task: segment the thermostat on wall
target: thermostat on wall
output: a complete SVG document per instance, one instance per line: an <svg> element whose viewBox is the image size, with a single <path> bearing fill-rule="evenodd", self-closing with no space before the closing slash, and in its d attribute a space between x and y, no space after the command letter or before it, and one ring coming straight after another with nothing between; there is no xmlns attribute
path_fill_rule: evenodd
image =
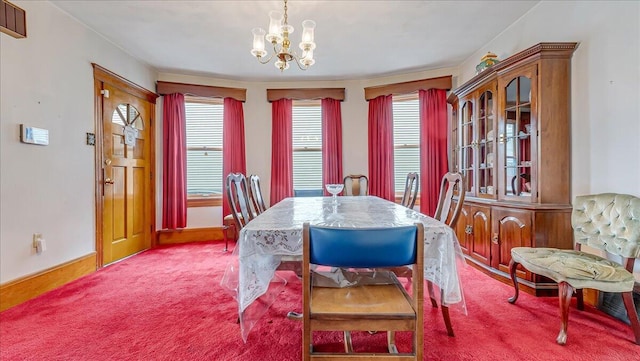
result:
<svg viewBox="0 0 640 361"><path fill-rule="evenodd" d="M47 129L43 129L39 128L31 127L21 124L20 129L21 136L20 137L21 142L30 144L43 145L49 145L49 133Z"/></svg>

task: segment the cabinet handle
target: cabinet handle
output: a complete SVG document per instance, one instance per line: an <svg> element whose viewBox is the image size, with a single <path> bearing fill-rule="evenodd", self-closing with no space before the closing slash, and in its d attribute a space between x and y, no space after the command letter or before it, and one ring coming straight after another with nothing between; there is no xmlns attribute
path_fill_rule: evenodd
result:
<svg viewBox="0 0 640 361"><path fill-rule="evenodd" d="M499 243L499 235L498 233L494 233L494 235L492 241L494 244L498 245Z"/></svg>
<svg viewBox="0 0 640 361"><path fill-rule="evenodd" d="M465 233L469 235L473 234L473 227L471 225L467 225L465 228Z"/></svg>
<svg viewBox="0 0 640 361"><path fill-rule="evenodd" d="M505 137L504 133L503 133L499 135L499 143L501 144L505 143Z"/></svg>

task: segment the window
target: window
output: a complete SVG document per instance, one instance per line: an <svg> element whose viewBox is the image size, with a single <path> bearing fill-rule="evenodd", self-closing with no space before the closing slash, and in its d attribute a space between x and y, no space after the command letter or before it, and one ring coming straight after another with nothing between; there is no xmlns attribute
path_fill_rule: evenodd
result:
<svg viewBox="0 0 640 361"><path fill-rule="evenodd" d="M409 172L420 172L420 131L419 102L417 94L412 94L404 96L393 96L393 123L394 145L394 174L395 192L401 196L404 191L406 177Z"/></svg>
<svg viewBox="0 0 640 361"><path fill-rule="evenodd" d="M317 196L321 196L323 191L322 176L322 157L321 102L317 100L313 101L302 101L294 100L292 112L293 177L294 195L299 196L310 195Z"/></svg>
<svg viewBox="0 0 640 361"><path fill-rule="evenodd" d="M187 157L187 190L189 207L221 205L221 196L223 191L222 158L223 100L193 97L185 97Z"/></svg>

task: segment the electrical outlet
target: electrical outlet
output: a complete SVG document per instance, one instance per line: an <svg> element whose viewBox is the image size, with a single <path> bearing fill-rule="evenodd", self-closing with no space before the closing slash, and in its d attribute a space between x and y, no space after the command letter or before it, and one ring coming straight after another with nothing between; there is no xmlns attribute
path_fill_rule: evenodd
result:
<svg viewBox="0 0 640 361"><path fill-rule="evenodd" d="M40 233L34 233L33 236L33 240L32 244L33 248L38 248L38 242L42 237Z"/></svg>
<svg viewBox="0 0 640 361"><path fill-rule="evenodd" d="M46 251L46 244L45 240L40 233L34 233L33 236L33 248L35 248L37 254L41 254L42 252Z"/></svg>

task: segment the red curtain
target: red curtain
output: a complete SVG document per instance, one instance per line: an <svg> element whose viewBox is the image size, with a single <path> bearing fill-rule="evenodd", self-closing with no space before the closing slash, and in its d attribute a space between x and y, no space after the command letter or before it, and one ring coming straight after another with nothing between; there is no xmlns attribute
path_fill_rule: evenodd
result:
<svg viewBox="0 0 640 361"><path fill-rule="evenodd" d="M323 184L343 183L342 160L342 130L341 107L341 102L332 98L321 99L322 119L322 155L323 167L322 171L323 177ZM325 188L324 195L330 195Z"/></svg>
<svg viewBox="0 0 640 361"><path fill-rule="evenodd" d="M246 175L246 164L245 141L243 103L233 98L224 98L223 123L223 189L226 189L226 178L229 173L241 173ZM231 213L230 205L225 193L223 196L223 217Z"/></svg>
<svg viewBox="0 0 640 361"><path fill-rule="evenodd" d="M369 176L369 194L395 202L394 185L393 177L394 173L393 119L392 106L392 95L383 95L369 101L368 126L368 154Z"/></svg>
<svg viewBox="0 0 640 361"><path fill-rule="evenodd" d="M170 229L185 228L187 217L186 150L186 126L185 103L183 94L170 94L164 96L163 105L163 204L162 229Z"/></svg>
<svg viewBox="0 0 640 361"><path fill-rule="evenodd" d="M447 134L448 130L447 117L446 91L441 89L419 90L420 130L420 136L421 140L420 151L420 166L421 170L420 183L420 209L421 213L433 216L437 206L441 181L443 176L448 172L448 161Z"/></svg>
<svg viewBox="0 0 640 361"><path fill-rule="evenodd" d="M270 204L273 205L285 198L293 196L293 173L292 120L292 99L280 99L272 103L272 144L271 177L270 200Z"/></svg>

